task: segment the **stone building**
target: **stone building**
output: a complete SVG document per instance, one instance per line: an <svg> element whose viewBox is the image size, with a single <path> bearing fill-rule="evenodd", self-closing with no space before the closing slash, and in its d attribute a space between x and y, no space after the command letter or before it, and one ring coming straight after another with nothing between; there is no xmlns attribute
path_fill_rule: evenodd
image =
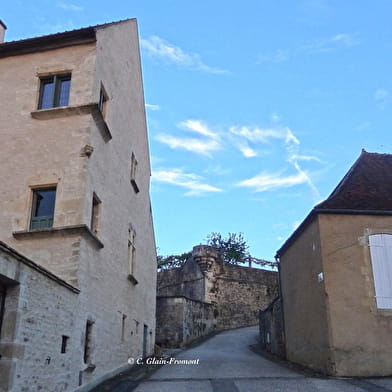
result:
<svg viewBox="0 0 392 392"><path fill-rule="evenodd" d="M0 44L0 132L2 137L0 175L0 294L0 391L18 392L31 390L60 391L82 390L126 367L129 357L145 356L152 353L155 339L156 255L149 194L150 167L136 19L122 21L45 36ZM0 22L0 37L4 37L5 25Z"/></svg>
<svg viewBox="0 0 392 392"><path fill-rule="evenodd" d="M328 198L314 208L298 228L277 252L280 262L280 276L284 322L286 355L288 359L327 374L338 376L383 376L392 375L392 342L390 338L392 329L392 154L369 153L363 150L358 159Z"/></svg>
<svg viewBox="0 0 392 392"><path fill-rule="evenodd" d="M182 267L158 272L157 295L157 343L170 347L183 346L214 331L248 326L257 324L259 309L267 306L277 295L277 272L228 264L222 260L217 249L210 246L199 245L193 248L192 255Z"/></svg>

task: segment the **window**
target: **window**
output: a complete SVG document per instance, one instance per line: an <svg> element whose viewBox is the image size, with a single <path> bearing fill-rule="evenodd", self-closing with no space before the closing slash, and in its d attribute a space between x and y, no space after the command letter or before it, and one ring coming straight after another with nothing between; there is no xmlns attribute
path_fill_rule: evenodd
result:
<svg viewBox="0 0 392 392"><path fill-rule="evenodd" d="M67 344L69 337L64 335L62 336L61 353L66 353L67 348Z"/></svg>
<svg viewBox="0 0 392 392"><path fill-rule="evenodd" d="M382 309L392 309L392 234L377 234L369 236L370 253L372 265L375 289L377 308Z"/></svg>
<svg viewBox="0 0 392 392"><path fill-rule="evenodd" d="M91 363L92 345L92 337L93 321L89 320L87 320L86 325L85 335L84 350L84 363L88 364Z"/></svg>
<svg viewBox="0 0 392 392"><path fill-rule="evenodd" d="M134 265L136 252L135 243L136 237L136 233L134 229L133 229L131 225L129 229L128 242L128 257L129 275L133 275L134 271Z"/></svg>
<svg viewBox="0 0 392 392"><path fill-rule="evenodd" d="M30 230L36 230L48 228L52 227L53 225L54 212L56 195L56 188L45 188L43 189L34 189L33 192L32 208L30 226Z"/></svg>
<svg viewBox="0 0 392 392"><path fill-rule="evenodd" d="M6 287L0 284L0 339L1 337L2 324L4 313L5 305Z"/></svg>
<svg viewBox="0 0 392 392"><path fill-rule="evenodd" d="M127 315L123 314L122 313L122 318L121 335L121 342L124 342L125 340L125 327Z"/></svg>
<svg viewBox="0 0 392 392"><path fill-rule="evenodd" d="M45 109L63 106L67 106L69 102L69 98L71 81L71 74L66 74L64 75L56 75L40 79L40 93L39 100L38 109Z"/></svg>
<svg viewBox="0 0 392 392"><path fill-rule="evenodd" d="M136 193L140 192L138 186L136 182L137 169L138 163L134 154L135 153L132 153L131 160L131 170L130 177L131 183Z"/></svg>
<svg viewBox="0 0 392 392"><path fill-rule="evenodd" d="M99 210L101 202L97 195L94 192L92 202L91 217L90 228L93 233L96 234L98 233L98 226Z"/></svg>
<svg viewBox="0 0 392 392"><path fill-rule="evenodd" d="M104 118L106 114L107 104L108 98L105 90L103 86L101 86L99 99L98 106L99 109L102 114L102 115Z"/></svg>

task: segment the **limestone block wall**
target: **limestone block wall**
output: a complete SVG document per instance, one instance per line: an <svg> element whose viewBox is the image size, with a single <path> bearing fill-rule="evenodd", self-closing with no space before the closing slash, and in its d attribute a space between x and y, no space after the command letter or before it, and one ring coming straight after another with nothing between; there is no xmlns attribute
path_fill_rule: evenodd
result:
<svg viewBox="0 0 392 392"><path fill-rule="evenodd" d="M173 296L169 297L159 296L157 299L157 323L156 340L157 344L166 347L182 347L196 340L213 332L215 328L214 309L213 305L189 299L183 296Z"/></svg>
<svg viewBox="0 0 392 392"><path fill-rule="evenodd" d="M217 329L224 329L235 328L258 324L258 316L259 310L269 305L278 294L278 289L277 272L227 264L222 264L223 272L220 276L216 277L216 282L212 289L215 293L217 314Z"/></svg>
<svg viewBox="0 0 392 392"><path fill-rule="evenodd" d="M79 384L79 372L81 352L82 348L80 342L81 331L75 325L78 302L78 290L62 281L54 275L32 263L0 244L0 284L6 287L4 314L1 331L0 354L0 392L44 391L51 392L68 391L76 388ZM67 337L66 353L61 353L63 335Z"/></svg>

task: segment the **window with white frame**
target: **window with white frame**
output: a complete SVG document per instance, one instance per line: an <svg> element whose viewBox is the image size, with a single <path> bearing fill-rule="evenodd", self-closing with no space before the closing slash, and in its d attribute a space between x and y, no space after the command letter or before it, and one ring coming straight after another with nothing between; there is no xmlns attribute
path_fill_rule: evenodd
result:
<svg viewBox="0 0 392 392"><path fill-rule="evenodd" d="M369 236L369 243L375 290L375 293L377 308L382 309L392 309L392 234L375 234Z"/></svg>

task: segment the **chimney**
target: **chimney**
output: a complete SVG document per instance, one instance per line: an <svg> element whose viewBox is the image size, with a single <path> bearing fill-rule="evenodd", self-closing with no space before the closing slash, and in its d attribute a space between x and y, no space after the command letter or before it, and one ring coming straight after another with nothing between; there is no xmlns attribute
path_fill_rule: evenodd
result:
<svg viewBox="0 0 392 392"><path fill-rule="evenodd" d="M0 44L4 42L5 32L7 28L7 27L1 19L0 20Z"/></svg>

